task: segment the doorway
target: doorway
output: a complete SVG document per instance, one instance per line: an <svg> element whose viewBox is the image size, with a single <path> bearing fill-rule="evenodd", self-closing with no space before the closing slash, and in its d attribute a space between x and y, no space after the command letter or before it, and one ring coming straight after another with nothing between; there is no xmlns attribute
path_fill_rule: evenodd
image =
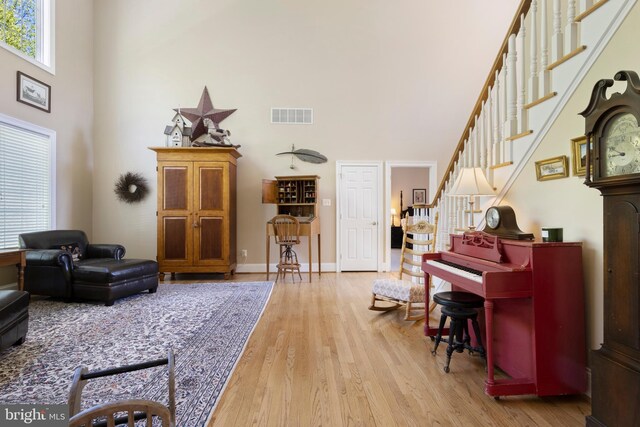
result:
<svg viewBox="0 0 640 427"><path fill-rule="evenodd" d="M336 245L337 250L336 271L381 271L382 256L383 227L386 223L382 214L384 205L382 187L382 162L343 162L339 161L336 168L337 198L336 206L337 210Z"/></svg>
<svg viewBox="0 0 640 427"><path fill-rule="evenodd" d="M393 249L396 253L392 252L392 243L397 240L397 236L392 236L392 232L396 234L401 233L401 229L399 229L402 212L414 204L414 189L418 190L415 196L421 197L423 188L426 192L426 198L417 202L430 204L437 191L437 161L386 161L385 166L385 201L384 205L385 219L385 238L383 271L393 271L394 261L397 257L399 265L399 250ZM396 214L392 215L392 209L395 209Z"/></svg>

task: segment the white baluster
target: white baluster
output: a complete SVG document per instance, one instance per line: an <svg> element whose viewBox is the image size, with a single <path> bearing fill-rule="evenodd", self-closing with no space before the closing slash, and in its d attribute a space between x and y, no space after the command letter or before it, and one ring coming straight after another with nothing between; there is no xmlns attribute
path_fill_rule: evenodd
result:
<svg viewBox="0 0 640 427"><path fill-rule="evenodd" d="M455 225L455 217L454 204L455 200L451 197L447 197L447 204L448 208L447 213L447 228L444 230L445 234L442 241L445 245L449 243L448 235L454 233ZM453 177L446 185L447 189L447 194L450 190L450 186L452 185Z"/></svg>
<svg viewBox="0 0 640 427"><path fill-rule="evenodd" d="M577 24L574 20L576 15L576 0L568 0L567 20L567 24L565 27L565 49L564 49L567 55L577 48Z"/></svg>
<svg viewBox="0 0 640 427"><path fill-rule="evenodd" d="M553 0L553 33L551 43L551 61L554 62L558 61L559 59L563 57L563 36L561 26L561 4L560 0Z"/></svg>
<svg viewBox="0 0 640 427"><path fill-rule="evenodd" d="M529 90L530 92L529 103L537 100L539 96L538 87L539 89L538 75L537 28L537 0L532 0L529 14L531 15L530 36L530 67Z"/></svg>
<svg viewBox="0 0 640 427"><path fill-rule="evenodd" d="M525 60L525 46L526 30L524 20L524 14L521 14L520 21L521 25L519 33L517 37L517 65L517 80L520 84L518 89L517 104L517 117L518 129L517 133L524 133L527 129L527 114L524 108L526 101L526 93Z"/></svg>
<svg viewBox="0 0 640 427"><path fill-rule="evenodd" d="M470 167L475 167L477 164L479 159L478 140L479 135L478 132L478 117L477 114L474 118L474 126L472 130L471 147L471 160L469 164Z"/></svg>
<svg viewBox="0 0 640 427"><path fill-rule="evenodd" d="M485 120L487 104L486 101L482 103L482 108L480 113L479 126L478 140L479 160L479 165L482 169L486 168L487 160L486 143Z"/></svg>
<svg viewBox="0 0 640 427"><path fill-rule="evenodd" d="M543 96L547 95L551 91L550 72L547 68L548 64L548 43L547 36L548 30L547 7L548 0L541 0L541 64L540 95Z"/></svg>
<svg viewBox="0 0 640 427"><path fill-rule="evenodd" d="M516 37L513 33L509 38L509 46L507 56L507 65L506 76L507 82L506 86L507 92L507 119L505 123L504 136L506 138L517 135L517 104L516 100L517 94L517 87L516 62L517 58L516 49ZM511 141L506 141L503 146L504 152L504 161L508 162L512 161Z"/></svg>
<svg viewBox="0 0 640 427"><path fill-rule="evenodd" d="M494 142L494 114L495 114L493 101L494 91L491 86L488 93L486 105L485 124L486 163L485 167L489 168L494 165L494 151L495 147ZM496 83L494 80L494 87Z"/></svg>
<svg viewBox="0 0 640 427"><path fill-rule="evenodd" d="M507 88L508 84L507 61L507 55L503 53L503 65L501 73L503 81L502 82L502 88L503 86L501 101L501 120L500 124L501 130L500 149L501 149L500 153L501 163L508 161L505 156L505 146L508 145L506 139L509 135L505 132L504 126L507 120L508 100Z"/></svg>
<svg viewBox="0 0 640 427"><path fill-rule="evenodd" d="M499 73L496 69L495 76L495 94L494 105L493 124L494 128L493 135L493 162L495 166L502 162L501 157L501 145L502 137L501 128L502 118L500 104L501 106L501 97Z"/></svg>
<svg viewBox="0 0 640 427"><path fill-rule="evenodd" d="M466 228L466 216L464 211L465 209L464 197L456 197L458 204L457 208L458 214L458 228Z"/></svg>

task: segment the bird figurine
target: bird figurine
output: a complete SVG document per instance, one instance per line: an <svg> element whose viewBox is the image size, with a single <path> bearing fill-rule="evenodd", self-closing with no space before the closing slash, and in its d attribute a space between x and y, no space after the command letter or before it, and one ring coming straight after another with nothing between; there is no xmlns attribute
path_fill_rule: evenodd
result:
<svg viewBox="0 0 640 427"><path fill-rule="evenodd" d="M327 162L327 157L316 151L308 149L295 149L295 145L292 144L291 150L289 151L278 153L275 155L284 155L288 154L292 155L292 162L289 169L295 169L295 166L293 162L294 156L302 161L317 164L319 164Z"/></svg>

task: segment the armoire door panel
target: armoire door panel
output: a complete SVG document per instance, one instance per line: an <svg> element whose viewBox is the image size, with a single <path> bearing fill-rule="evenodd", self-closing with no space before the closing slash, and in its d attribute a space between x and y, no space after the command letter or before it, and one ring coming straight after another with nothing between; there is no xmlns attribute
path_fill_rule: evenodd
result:
<svg viewBox="0 0 640 427"><path fill-rule="evenodd" d="M197 165L199 179L198 184L197 193L199 197L197 210L219 211L224 209L224 179L225 171L222 165L218 166L204 165Z"/></svg>
<svg viewBox="0 0 640 427"><path fill-rule="evenodd" d="M224 234L224 219L217 217L200 217L199 240L197 247L199 257L199 261L217 261L225 259L224 243L226 240Z"/></svg>
<svg viewBox="0 0 640 427"><path fill-rule="evenodd" d="M187 217L163 217L163 233L164 239L163 246L164 260L179 260L183 261L188 259L188 255L189 229L190 225Z"/></svg>
<svg viewBox="0 0 640 427"><path fill-rule="evenodd" d="M190 192L188 187L189 179L189 168L186 166L164 166L162 171L163 175L164 186L163 190L164 210L185 210L189 209L189 194Z"/></svg>

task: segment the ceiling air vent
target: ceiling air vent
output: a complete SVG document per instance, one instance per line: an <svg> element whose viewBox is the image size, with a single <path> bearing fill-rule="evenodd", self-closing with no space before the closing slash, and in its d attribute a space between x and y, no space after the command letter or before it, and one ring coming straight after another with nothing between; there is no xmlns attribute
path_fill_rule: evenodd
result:
<svg viewBox="0 0 640 427"><path fill-rule="evenodd" d="M309 108L271 108L271 123L284 124L313 124L313 109Z"/></svg>

